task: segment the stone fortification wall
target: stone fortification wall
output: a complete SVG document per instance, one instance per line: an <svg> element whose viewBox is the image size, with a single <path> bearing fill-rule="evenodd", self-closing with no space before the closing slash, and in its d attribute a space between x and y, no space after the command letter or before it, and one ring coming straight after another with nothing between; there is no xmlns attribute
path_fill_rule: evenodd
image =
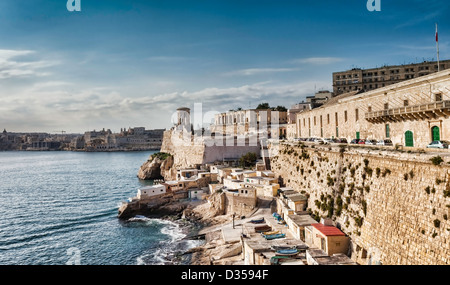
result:
<svg viewBox="0 0 450 285"><path fill-rule="evenodd" d="M450 199L449 156L442 155L444 162L435 166L430 160L436 153L411 152L371 148L330 146L322 145L281 144L271 160L272 170L288 186L308 196L308 207L314 218L331 217L337 226L351 238L350 252L352 259L362 264L445 264L450 264Z"/></svg>
<svg viewBox="0 0 450 285"><path fill-rule="evenodd" d="M196 165L209 163L220 162L229 159L239 159L244 154L248 152L253 152L260 156L260 144L256 142L256 145L252 145L247 141L240 145L234 140L230 143L226 143L225 139L221 145L205 143L204 138L198 137L184 136L182 132L170 130L164 133L163 143L161 148L161 152L166 152L172 154L174 157L174 166L177 168L195 167Z"/></svg>
<svg viewBox="0 0 450 285"><path fill-rule="evenodd" d="M186 139L181 132L177 132L172 130L164 131L163 141L161 149L161 152L164 152L172 154L174 158L174 168L184 168L193 167L199 164L202 164L204 159L204 146L198 142L194 142L189 139Z"/></svg>

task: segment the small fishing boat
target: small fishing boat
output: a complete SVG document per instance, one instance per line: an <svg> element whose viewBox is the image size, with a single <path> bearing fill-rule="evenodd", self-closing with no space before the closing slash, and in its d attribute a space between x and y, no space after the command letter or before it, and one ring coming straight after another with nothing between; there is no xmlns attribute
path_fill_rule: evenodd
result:
<svg viewBox="0 0 450 285"><path fill-rule="evenodd" d="M272 229L270 226L266 225L262 226L259 226L255 227L255 232L257 233L261 233L269 231L273 230Z"/></svg>
<svg viewBox="0 0 450 285"><path fill-rule="evenodd" d="M279 231L266 231L268 232L263 232L262 235L272 235L280 233Z"/></svg>
<svg viewBox="0 0 450 285"><path fill-rule="evenodd" d="M278 213L274 212L276 213L273 213L273 217L277 220L281 219L281 217Z"/></svg>
<svg viewBox="0 0 450 285"><path fill-rule="evenodd" d="M294 256L298 254L299 252L299 250L295 248L290 248L292 249L280 249L276 251L276 255L283 256Z"/></svg>
<svg viewBox="0 0 450 285"><path fill-rule="evenodd" d="M271 257L270 261L271 265L280 265L280 262L281 264L283 260L288 260L291 258L288 256L274 256L272 257Z"/></svg>
<svg viewBox="0 0 450 285"><path fill-rule="evenodd" d="M264 217L260 219L254 219L250 221L250 223L257 224L263 223L264 221Z"/></svg>
<svg viewBox="0 0 450 285"><path fill-rule="evenodd" d="M268 235L264 235L264 237L266 240L270 240L282 238L285 238L286 235L284 234L279 233L279 234Z"/></svg>

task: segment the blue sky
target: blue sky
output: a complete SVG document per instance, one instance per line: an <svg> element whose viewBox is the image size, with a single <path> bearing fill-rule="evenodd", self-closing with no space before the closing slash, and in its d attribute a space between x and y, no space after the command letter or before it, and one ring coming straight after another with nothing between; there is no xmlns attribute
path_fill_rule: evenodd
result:
<svg viewBox="0 0 450 285"><path fill-rule="evenodd" d="M439 31L441 59L449 59L450 25L448 1L381 0L381 12L368 12L365 0L316 1L220 0L149 0L145 1L105 0L81 0L82 12L67 12L65 0L1 0L0 5L0 127L12 131L53 131L82 132L93 129L109 128L115 132L124 127L169 128L172 114L178 106L193 107L193 103L202 103L204 111L226 111L237 107L254 108L260 101L288 107L314 94L314 90L331 89L333 72L359 67L363 68L417 62L436 59L435 23L439 23Z"/></svg>

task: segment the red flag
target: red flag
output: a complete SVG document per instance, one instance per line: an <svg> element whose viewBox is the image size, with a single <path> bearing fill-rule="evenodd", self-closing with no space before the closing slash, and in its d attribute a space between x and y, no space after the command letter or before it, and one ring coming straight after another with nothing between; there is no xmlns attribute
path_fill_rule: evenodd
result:
<svg viewBox="0 0 450 285"><path fill-rule="evenodd" d="M436 23L436 42L438 42L438 27Z"/></svg>

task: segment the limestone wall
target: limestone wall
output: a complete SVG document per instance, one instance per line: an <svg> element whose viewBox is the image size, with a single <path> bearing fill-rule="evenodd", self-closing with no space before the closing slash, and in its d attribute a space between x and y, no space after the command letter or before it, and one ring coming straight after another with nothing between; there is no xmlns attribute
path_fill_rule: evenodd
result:
<svg viewBox="0 0 450 285"><path fill-rule="evenodd" d="M281 144L278 153L271 158L272 170L286 185L308 196L308 208L315 217L332 217L336 225L351 238L351 251L352 259L363 264L379 262L383 264L450 264L450 201L449 157L443 156L444 162L438 166L432 164L429 159L437 154L372 149L330 146L308 146Z"/></svg>
<svg viewBox="0 0 450 285"><path fill-rule="evenodd" d="M187 136L181 132L170 130L164 133L163 143L161 148L161 152L166 152L172 154L174 157L174 166L177 168L195 167L196 165L217 162L221 162L227 159L238 159L243 155L249 152L255 152L259 158L261 152L260 145L257 141L249 141L248 139L240 144L234 139L229 143L225 140L221 143L212 143L201 137Z"/></svg>

